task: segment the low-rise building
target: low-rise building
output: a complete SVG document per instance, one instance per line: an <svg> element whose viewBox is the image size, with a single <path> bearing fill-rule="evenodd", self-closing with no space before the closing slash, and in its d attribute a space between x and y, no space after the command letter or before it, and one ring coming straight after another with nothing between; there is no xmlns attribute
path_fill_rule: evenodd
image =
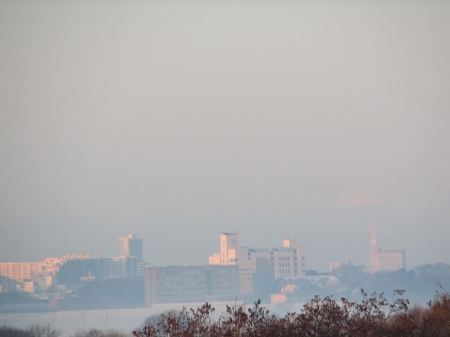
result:
<svg viewBox="0 0 450 337"><path fill-rule="evenodd" d="M150 307L152 304L163 303L201 302L222 301L234 301L239 295L239 270L237 265L204 265L202 266L173 266L161 267L147 266L144 271L145 287L145 299L146 307Z"/></svg>
<svg viewBox="0 0 450 337"><path fill-rule="evenodd" d="M384 271L394 271L399 269L406 268L406 263L405 252L402 250L387 250L389 251L378 252L379 270Z"/></svg>
<svg viewBox="0 0 450 337"><path fill-rule="evenodd" d="M80 284L81 280L87 277L91 278L129 278L138 277L143 275L144 265L137 257L127 257L110 258L98 258L94 259L88 258L79 258L77 257L66 260L60 267L56 275L57 285L64 284L70 287Z"/></svg>

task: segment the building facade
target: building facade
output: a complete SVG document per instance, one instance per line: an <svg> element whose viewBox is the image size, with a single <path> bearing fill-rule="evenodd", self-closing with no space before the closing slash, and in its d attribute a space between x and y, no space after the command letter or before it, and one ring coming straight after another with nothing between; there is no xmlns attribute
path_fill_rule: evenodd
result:
<svg viewBox="0 0 450 337"><path fill-rule="evenodd" d="M80 284L82 279L89 278L129 278L138 277L143 275L144 266L143 262L139 261L137 257L119 257L115 258L82 258L72 258L65 261L60 267L56 275L56 280L58 285L65 285L69 288Z"/></svg>
<svg viewBox="0 0 450 337"><path fill-rule="evenodd" d="M134 257L138 258L139 261L143 261L143 239L138 237L136 234L129 234L127 237L123 238L119 238L119 256L122 257Z"/></svg>
<svg viewBox="0 0 450 337"><path fill-rule="evenodd" d="M234 301L239 295L239 270L237 265L205 265L203 266L173 266L161 267L147 266L144 271L145 287L145 299L146 307L150 307L152 304L165 303L171 303L225 301Z"/></svg>
<svg viewBox="0 0 450 337"><path fill-rule="evenodd" d="M23 282L32 280L34 277L34 273L35 267L38 263L20 262L0 262L0 275L8 278L17 282Z"/></svg>
<svg viewBox="0 0 450 337"><path fill-rule="evenodd" d="M394 271L399 269L406 268L406 263L405 252L402 250L390 250L378 253L379 267L380 271Z"/></svg>

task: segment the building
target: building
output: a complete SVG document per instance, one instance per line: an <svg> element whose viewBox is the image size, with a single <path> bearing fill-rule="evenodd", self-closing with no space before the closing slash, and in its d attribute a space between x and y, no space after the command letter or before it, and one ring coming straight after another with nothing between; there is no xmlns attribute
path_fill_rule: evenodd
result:
<svg viewBox="0 0 450 337"><path fill-rule="evenodd" d="M69 287L73 287L79 285L82 279L109 278L133 278L143 276L144 271L143 254L143 240L133 233L124 238L119 238L120 256L115 258L102 258L92 259L90 254L68 254L61 258L48 258L41 262L0 262L0 285L3 291L11 291L15 289L24 289L31 292L38 289L43 290L52 285L65 285Z"/></svg>
<svg viewBox="0 0 450 337"><path fill-rule="evenodd" d="M246 302L253 302L259 299L265 302L269 302L269 295L272 291L272 287L274 282L274 263L270 260L253 260L241 261L238 266L239 268L239 290L241 295Z"/></svg>
<svg viewBox="0 0 450 337"><path fill-rule="evenodd" d="M238 261L239 255L240 242L238 233L227 233L223 232L225 233L221 233L220 240L220 253L214 254L209 257L209 264L220 265L225 265L234 264ZM244 255L240 257L247 259Z"/></svg>
<svg viewBox="0 0 450 337"><path fill-rule="evenodd" d="M295 277L304 275L305 259L305 252L304 247L299 247L294 239L283 240L283 247L275 248L258 248L240 247L239 233L221 233L220 240L220 253L213 254L209 258L209 265L238 265L240 278L240 292L243 296L251 294L255 294L254 284L255 273L259 275L258 279L263 279L262 283L267 285L270 281L272 283L280 277Z"/></svg>
<svg viewBox="0 0 450 337"><path fill-rule="evenodd" d="M0 262L0 275L8 278L15 281L20 282L30 281L35 278L34 271L37 263L24 262Z"/></svg>
<svg viewBox="0 0 450 337"><path fill-rule="evenodd" d="M159 267L147 266L144 271L145 287L145 302L147 308L153 304L164 303L171 303L225 301L235 301L239 294L239 270L237 265L204 265L202 266L175 266Z"/></svg>
<svg viewBox="0 0 450 337"><path fill-rule="evenodd" d="M79 285L82 279L89 278L133 278L143 276L144 268L144 263L136 257L128 257L102 258L92 259L90 254L68 254L62 258L49 258L41 262L0 262L0 284L5 292L15 290L17 285L19 290L26 287L26 291L30 291L34 289L44 290L51 285L64 285L71 287ZM35 286L30 286L32 282Z"/></svg>
<svg viewBox="0 0 450 337"><path fill-rule="evenodd" d="M143 240L142 238L138 238L136 234L129 234L127 237L123 238L119 238L119 256L122 257L135 257L139 259L139 261L143 261Z"/></svg>
<svg viewBox="0 0 450 337"><path fill-rule="evenodd" d="M0 283L5 286L6 291L10 291L15 290L17 284L17 289L23 289L26 291L31 292L36 289L43 290L54 283L54 278L60 267L63 263L63 259L55 258L49 258L41 262L4 262L0 263ZM39 287L35 286L39 283Z"/></svg>
<svg viewBox="0 0 450 337"><path fill-rule="evenodd" d="M371 251L370 268L370 272L373 273L379 271L394 271L399 269L406 268L406 256L404 250L390 250L383 252L382 249L377 247L377 243L376 230L375 224L372 224L371 231Z"/></svg>
<svg viewBox="0 0 450 337"><path fill-rule="evenodd" d="M93 259L89 257L83 258L77 256L64 258L64 263L60 266L59 270L56 274L56 280L58 285L67 285L69 288L80 284L82 279L109 278L131 278L138 277L143 275L144 266L143 262L139 261L137 257L125 257L125 256L114 258L97 258Z"/></svg>
<svg viewBox="0 0 450 337"><path fill-rule="evenodd" d="M405 252L402 250L388 250L390 251L380 252L378 253L379 265L379 269L383 271L394 271L399 269L406 268L406 263Z"/></svg>

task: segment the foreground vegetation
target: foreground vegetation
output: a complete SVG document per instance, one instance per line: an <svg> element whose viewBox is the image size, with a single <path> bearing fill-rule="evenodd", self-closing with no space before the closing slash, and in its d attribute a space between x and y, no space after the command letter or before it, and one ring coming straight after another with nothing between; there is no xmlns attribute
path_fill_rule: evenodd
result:
<svg viewBox="0 0 450 337"><path fill-rule="evenodd" d="M157 317L151 317L147 318L142 328L132 333L137 337L198 337L202 336L209 337L279 337L346 336L350 337L375 336L397 337L406 336L426 337L431 336L450 336L450 296L448 292L436 294L434 300L430 301L427 308L416 306L410 309L408 301L401 298L403 291L395 291L393 302L389 303L383 294L379 295L375 293L369 296L362 290L363 299L359 302L353 302L342 298L339 302L330 297L322 299L317 296L304 306L300 313L289 313L282 317L274 315L260 305L259 301L255 303L253 307L246 309L240 305L227 306L227 312L214 320L214 309L207 303L197 310L184 308L181 312L166 312Z"/></svg>
<svg viewBox="0 0 450 337"><path fill-rule="evenodd" d="M317 295L298 313L289 313L281 317L272 314L257 302L250 308L235 304L227 307L226 313L215 317L215 311L208 302L200 308L194 309L183 308L180 312L172 311L147 317L140 328L132 332L135 337L272 337L374 337L378 336L395 337L410 336L415 337L450 336L450 293L444 291L436 294L433 300L429 302L427 307L415 306L409 309L409 301L402 298L403 291L395 291L392 303L388 302L384 295L374 293L370 296L362 290L362 301L349 301L343 297L339 302L328 296L322 299ZM24 328L0 327L0 337L58 337L62 335L62 331L51 328L50 324L33 324ZM127 337L131 335L112 330L103 331L95 329L78 329L71 337Z"/></svg>

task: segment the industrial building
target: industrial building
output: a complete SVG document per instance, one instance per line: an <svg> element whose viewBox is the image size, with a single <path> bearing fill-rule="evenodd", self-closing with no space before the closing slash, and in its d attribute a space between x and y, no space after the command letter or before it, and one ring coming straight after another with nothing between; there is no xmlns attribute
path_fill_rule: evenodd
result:
<svg viewBox="0 0 450 337"><path fill-rule="evenodd" d="M382 249L378 248L377 243L376 228L375 224L372 224L371 229L371 249L370 268L370 272L373 273L379 271L394 271L399 269L406 268L406 258L404 250L390 250L383 252Z"/></svg>

